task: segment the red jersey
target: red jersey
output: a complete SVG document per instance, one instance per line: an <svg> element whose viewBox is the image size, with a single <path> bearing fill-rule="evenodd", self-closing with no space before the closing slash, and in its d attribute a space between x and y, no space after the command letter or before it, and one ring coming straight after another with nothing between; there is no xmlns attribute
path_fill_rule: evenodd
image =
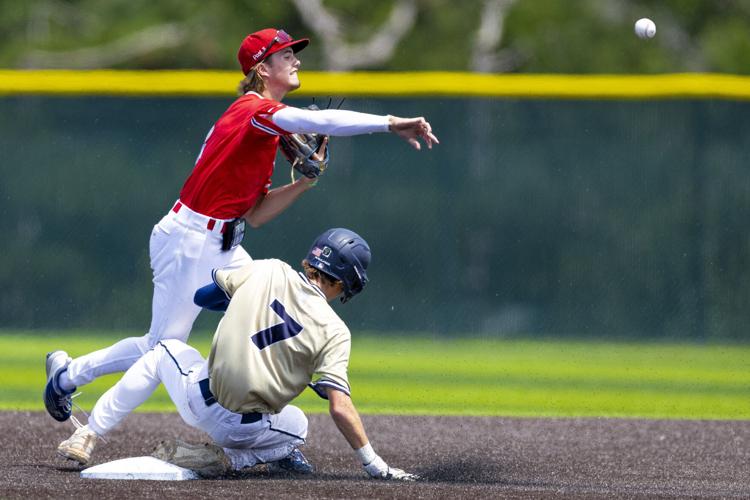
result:
<svg viewBox="0 0 750 500"><path fill-rule="evenodd" d="M254 93L248 93L235 101L219 119L208 133L193 170L180 192L180 200L193 211L218 219L229 219L240 217L255 204L258 198L268 192L271 183L279 136L288 133L274 124L271 119L273 114L287 106L272 99L265 99Z"/></svg>

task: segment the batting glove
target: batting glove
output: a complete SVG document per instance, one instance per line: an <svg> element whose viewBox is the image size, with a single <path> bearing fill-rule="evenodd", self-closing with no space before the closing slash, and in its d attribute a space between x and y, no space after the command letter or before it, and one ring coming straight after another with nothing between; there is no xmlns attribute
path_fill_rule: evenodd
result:
<svg viewBox="0 0 750 500"><path fill-rule="evenodd" d="M420 479L418 475L408 473L401 469L389 467L387 463L370 448L371 454L367 453L369 459L370 459L368 463L363 463L363 466L368 474L371 478L389 480L415 481Z"/></svg>

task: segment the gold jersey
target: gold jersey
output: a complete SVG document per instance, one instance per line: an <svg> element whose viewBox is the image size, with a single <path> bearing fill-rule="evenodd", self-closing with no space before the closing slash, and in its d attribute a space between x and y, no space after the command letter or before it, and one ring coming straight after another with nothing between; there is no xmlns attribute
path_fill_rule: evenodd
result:
<svg viewBox="0 0 750 500"><path fill-rule="evenodd" d="M254 261L236 270L218 270L214 272L214 282L225 291L231 300L214 336L209 359L210 388L217 401L225 408L238 413L258 412L277 413L309 385L322 397L326 397L325 386L351 394L347 374L351 343L350 332L344 323L332 309L320 289L303 275L280 260L270 259Z"/></svg>

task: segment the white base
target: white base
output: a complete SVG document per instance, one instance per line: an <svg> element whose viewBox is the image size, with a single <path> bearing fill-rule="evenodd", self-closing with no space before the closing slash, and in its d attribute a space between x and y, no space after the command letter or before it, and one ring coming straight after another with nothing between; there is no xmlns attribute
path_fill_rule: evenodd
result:
<svg viewBox="0 0 750 500"><path fill-rule="evenodd" d="M198 475L193 471L163 461L153 457L143 456L117 460L87 468L80 473L81 478L90 479L144 480L152 480L173 481L199 479Z"/></svg>

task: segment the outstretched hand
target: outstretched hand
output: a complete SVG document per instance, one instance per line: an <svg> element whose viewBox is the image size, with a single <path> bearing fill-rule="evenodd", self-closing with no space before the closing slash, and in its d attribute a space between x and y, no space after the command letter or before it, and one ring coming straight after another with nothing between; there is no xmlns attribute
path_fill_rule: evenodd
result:
<svg viewBox="0 0 750 500"><path fill-rule="evenodd" d="M411 118L404 118L389 116L389 130L401 137L417 150L421 150L421 144L418 139L422 139L430 150L433 144L439 144L439 140L432 132L431 125L423 117Z"/></svg>
<svg viewBox="0 0 750 500"><path fill-rule="evenodd" d="M398 468L389 467L387 475L383 479L391 480L410 481L416 481L422 479L418 475L410 473Z"/></svg>
<svg viewBox="0 0 750 500"><path fill-rule="evenodd" d="M375 479L390 480L413 481L419 480L421 478L414 474L408 473L401 469L393 467L389 467L381 457L376 456L374 460L363 466L370 477Z"/></svg>

